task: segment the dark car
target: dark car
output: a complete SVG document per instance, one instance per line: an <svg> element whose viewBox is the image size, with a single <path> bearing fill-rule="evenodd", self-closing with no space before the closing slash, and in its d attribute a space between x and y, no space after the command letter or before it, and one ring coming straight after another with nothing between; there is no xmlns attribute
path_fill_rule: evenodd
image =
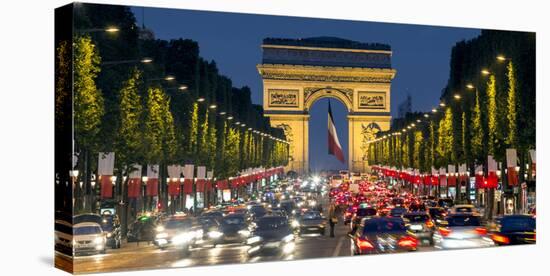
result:
<svg viewBox="0 0 550 276"><path fill-rule="evenodd" d="M411 203L408 208L409 210L409 212L415 212L426 211L427 208L426 207L423 202L418 202L416 201Z"/></svg>
<svg viewBox="0 0 550 276"><path fill-rule="evenodd" d="M423 212L410 212L403 215L403 218L410 233L414 237L418 240L423 244L427 244L432 245L433 243L433 235L435 228L435 226L431 218L427 213Z"/></svg>
<svg viewBox="0 0 550 276"><path fill-rule="evenodd" d="M307 211L303 214L302 214L298 220L299 224L298 230L299 234L312 233L318 233L324 236L326 232L325 229L326 225L326 221L319 211Z"/></svg>
<svg viewBox="0 0 550 276"><path fill-rule="evenodd" d="M353 216L356 212L357 210L357 206L349 206L344 213L344 225L348 225L351 221Z"/></svg>
<svg viewBox="0 0 550 276"><path fill-rule="evenodd" d="M156 229L158 225L158 221L156 217L150 216L140 216L136 221L129 225L129 229L128 231L127 238L128 242L139 242L143 241L152 242L154 241L156 233Z"/></svg>
<svg viewBox="0 0 550 276"><path fill-rule="evenodd" d="M266 215L268 211L267 210L263 205L252 205L248 211L248 219L251 221L255 220L262 217Z"/></svg>
<svg viewBox="0 0 550 276"><path fill-rule="evenodd" d="M265 216L260 218L255 222L255 226L251 235L247 240L247 243L250 247L247 252L249 256L252 256L260 254L277 254L284 255L291 254L294 250L295 247L293 230L285 217L275 216Z"/></svg>
<svg viewBox="0 0 550 276"><path fill-rule="evenodd" d="M155 232L156 232L154 244L163 249L167 247L172 246L179 248L185 253L188 254L190 248L197 240L201 238L203 233L200 225L193 218L185 216L172 216L167 219L156 227Z"/></svg>
<svg viewBox="0 0 550 276"><path fill-rule="evenodd" d="M197 218L200 220L204 218L204 219L208 218L212 218L218 220L220 220L222 217L223 219L224 213L221 211L206 211L208 212L204 212Z"/></svg>
<svg viewBox="0 0 550 276"><path fill-rule="evenodd" d="M384 217L374 217L369 219L364 219L358 227L356 232L354 234L350 234L353 255L399 252L406 251L414 251L417 249L418 241L413 237L408 234L404 221L400 218Z"/></svg>
<svg viewBox="0 0 550 276"><path fill-rule="evenodd" d="M354 234L362 220L365 218L369 218L373 217L377 215L377 211L376 208L372 207L363 206L359 206L351 221L350 226L351 234Z"/></svg>
<svg viewBox="0 0 550 276"><path fill-rule="evenodd" d="M119 220L117 216L113 215L101 215L90 213L88 214L84 214L78 215L74 217L73 222L75 224L86 222L92 222L100 224L101 227L106 236L106 246L109 246L113 249L120 248L121 244L122 237Z"/></svg>
<svg viewBox="0 0 550 276"><path fill-rule="evenodd" d="M454 203L452 199L448 198L440 198L437 202L437 206L440 207L447 209L448 209L454 206Z"/></svg>
<svg viewBox="0 0 550 276"><path fill-rule="evenodd" d="M429 207L428 209L428 213L430 216L435 225L438 226L442 223L444 222L445 217L447 214L446 210L442 207Z"/></svg>
<svg viewBox="0 0 550 276"><path fill-rule="evenodd" d="M297 204L292 200L282 200L277 206L285 210L287 214L292 215L296 213L295 209L297 208Z"/></svg>
<svg viewBox="0 0 550 276"><path fill-rule="evenodd" d="M536 243L536 219L529 215L508 215L496 218L489 228L489 235L496 245L507 245L530 244Z"/></svg>
<svg viewBox="0 0 550 276"><path fill-rule="evenodd" d="M403 207L395 207L390 210L389 215L391 217L400 217L407 212L407 209Z"/></svg>
<svg viewBox="0 0 550 276"><path fill-rule="evenodd" d="M250 235L249 225L246 218L244 214L229 214L224 217L220 220L219 227L215 230L208 232L208 238L212 243L214 247L218 244L229 243L244 243Z"/></svg>

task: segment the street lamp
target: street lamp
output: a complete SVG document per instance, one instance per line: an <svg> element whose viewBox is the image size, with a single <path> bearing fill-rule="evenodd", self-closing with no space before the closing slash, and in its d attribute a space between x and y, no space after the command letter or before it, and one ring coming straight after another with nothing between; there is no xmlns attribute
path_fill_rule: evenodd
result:
<svg viewBox="0 0 550 276"><path fill-rule="evenodd" d="M151 58L145 57L141 59L141 63L149 63L153 62L153 59Z"/></svg>
<svg viewBox="0 0 550 276"><path fill-rule="evenodd" d="M469 83L465 86L469 89L472 90L476 87L472 84L470 83Z"/></svg>
<svg viewBox="0 0 550 276"><path fill-rule="evenodd" d="M498 61L503 62L509 59L510 58L508 58L503 55L498 55L496 58Z"/></svg>
<svg viewBox="0 0 550 276"><path fill-rule="evenodd" d="M180 85L178 88L178 89L183 91L188 89L188 86L186 85Z"/></svg>
<svg viewBox="0 0 550 276"><path fill-rule="evenodd" d="M442 101L439 105L442 107L445 107L447 105L443 102Z"/></svg>
<svg viewBox="0 0 550 276"><path fill-rule="evenodd" d="M197 100L197 102L204 102L205 100L205 98L201 97L200 96Z"/></svg>
<svg viewBox="0 0 550 276"><path fill-rule="evenodd" d="M219 111L219 115L223 115L221 116L226 115L226 112L225 111L221 111L220 113Z"/></svg>
<svg viewBox="0 0 550 276"><path fill-rule="evenodd" d="M430 116L428 114L424 114L424 117L427 118Z"/></svg>
<svg viewBox="0 0 550 276"><path fill-rule="evenodd" d="M482 75L489 75L490 73L490 71L486 69L482 69L481 71Z"/></svg>
<svg viewBox="0 0 550 276"><path fill-rule="evenodd" d="M432 109L433 114L434 113L437 113L437 109L433 108L435 109Z"/></svg>
<svg viewBox="0 0 550 276"><path fill-rule="evenodd" d="M217 105L216 104L212 104L208 107L211 109L216 109L217 107Z"/></svg>
<svg viewBox="0 0 550 276"><path fill-rule="evenodd" d="M233 120L233 116L229 116L228 115L227 120Z"/></svg>
<svg viewBox="0 0 550 276"><path fill-rule="evenodd" d="M455 93L454 98L458 100L462 98L461 97L459 94L456 94Z"/></svg>
<svg viewBox="0 0 550 276"><path fill-rule="evenodd" d="M166 75L168 76L165 76L164 80L169 81L175 80L175 77L171 75Z"/></svg>
<svg viewBox="0 0 550 276"><path fill-rule="evenodd" d="M106 28L105 31L106 32L111 33L115 33L120 31L120 29L118 27L114 26L110 26Z"/></svg>

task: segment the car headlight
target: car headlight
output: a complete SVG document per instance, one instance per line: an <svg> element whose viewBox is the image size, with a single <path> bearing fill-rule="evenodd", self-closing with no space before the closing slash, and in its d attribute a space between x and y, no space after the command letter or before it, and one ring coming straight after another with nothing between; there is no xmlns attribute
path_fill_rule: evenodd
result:
<svg viewBox="0 0 550 276"><path fill-rule="evenodd" d="M204 230L200 229L195 231L195 236L196 238L200 238L202 237L204 232L202 231Z"/></svg>
<svg viewBox="0 0 550 276"><path fill-rule="evenodd" d="M105 241L104 240L102 237L98 237L94 239L94 243L97 244L101 244Z"/></svg>
<svg viewBox="0 0 550 276"><path fill-rule="evenodd" d="M208 234L209 237L212 238L218 238L222 236L223 234L222 232L216 231L210 231Z"/></svg>
<svg viewBox="0 0 550 276"><path fill-rule="evenodd" d="M107 237L109 238L112 237L112 233L108 232L110 233L107 233Z"/></svg>
<svg viewBox="0 0 550 276"><path fill-rule="evenodd" d="M294 235L292 234L290 234L286 236L282 239L282 241L287 242L289 242L293 240L294 239Z"/></svg>
<svg viewBox="0 0 550 276"><path fill-rule="evenodd" d="M257 243L261 241L261 237L257 236L254 236L247 239L247 244L252 244Z"/></svg>
<svg viewBox="0 0 550 276"><path fill-rule="evenodd" d="M166 229L162 226L158 226L157 228L156 226L156 231L159 232L161 232L165 230Z"/></svg>
<svg viewBox="0 0 550 276"><path fill-rule="evenodd" d="M301 226L300 225L298 221L297 220L293 220L291 223L291 226L296 228L297 227Z"/></svg>
<svg viewBox="0 0 550 276"><path fill-rule="evenodd" d="M250 235L250 231L248 230L239 230L238 233L243 236L247 236L246 237Z"/></svg>
<svg viewBox="0 0 550 276"><path fill-rule="evenodd" d="M189 232L188 233L184 233L177 235L172 239L172 243L176 245L178 245L186 243L193 239L194 235L196 234Z"/></svg>
<svg viewBox="0 0 550 276"><path fill-rule="evenodd" d="M164 233L159 233L156 235L156 239L164 239L168 237L168 234L163 232Z"/></svg>

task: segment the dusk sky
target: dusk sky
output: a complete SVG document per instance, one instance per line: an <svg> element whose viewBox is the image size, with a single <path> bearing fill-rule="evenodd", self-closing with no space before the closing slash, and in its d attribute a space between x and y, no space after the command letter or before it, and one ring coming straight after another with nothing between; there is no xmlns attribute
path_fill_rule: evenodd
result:
<svg viewBox="0 0 550 276"><path fill-rule="evenodd" d="M188 38L198 42L201 56L208 60L215 60L221 73L232 79L234 87L249 86L252 91L252 102L262 104L262 83L256 67L261 61L262 52L260 47L263 39L267 37L286 38L304 38L322 36L331 36L363 42L375 42L389 44L393 50L392 67L398 71L392 83L391 112L393 117L397 117L397 107L406 97L409 92L412 97L412 111L426 111L438 104L439 97L448 79L451 49L456 42L473 38L480 34L480 29L455 28L353 21L226 13L153 8L144 8L145 26L153 31L157 39L167 39ZM310 166L313 171L327 168L340 169L347 167L334 157L327 154L327 99L321 99L313 105L310 111ZM331 102L335 122L340 140L347 159L348 141L347 112L342 104L333 98ZM140 25L142 24L142 8L132 8Z"/></svg>

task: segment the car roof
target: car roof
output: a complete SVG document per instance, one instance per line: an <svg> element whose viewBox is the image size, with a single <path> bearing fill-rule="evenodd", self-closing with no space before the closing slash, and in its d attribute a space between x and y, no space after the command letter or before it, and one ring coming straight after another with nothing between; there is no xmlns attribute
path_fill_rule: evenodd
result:
<svg viewBox="0 0 550 276"><path fill-rule="evenodd" d="M92 222L81 222L83 223L78 223L73 226L74 228L85 227L89 227L96 226L100 228L101 228L100 224Z"/></svg>
<svg viewBox="0 0 550 276"><path fill-rule="evenodd" d="M463 208L467 207L471 208L475 208L475 206L471 204L458 204L460 205L455 205L454 208Z"/></svg>
<svg viewBox="0 0 550 276"><path fill-rule="evenodd" d="M408 212L404 214L405 216L408 215L413 215L411 216L418 215L429 215L425 212Z"/></svg>

